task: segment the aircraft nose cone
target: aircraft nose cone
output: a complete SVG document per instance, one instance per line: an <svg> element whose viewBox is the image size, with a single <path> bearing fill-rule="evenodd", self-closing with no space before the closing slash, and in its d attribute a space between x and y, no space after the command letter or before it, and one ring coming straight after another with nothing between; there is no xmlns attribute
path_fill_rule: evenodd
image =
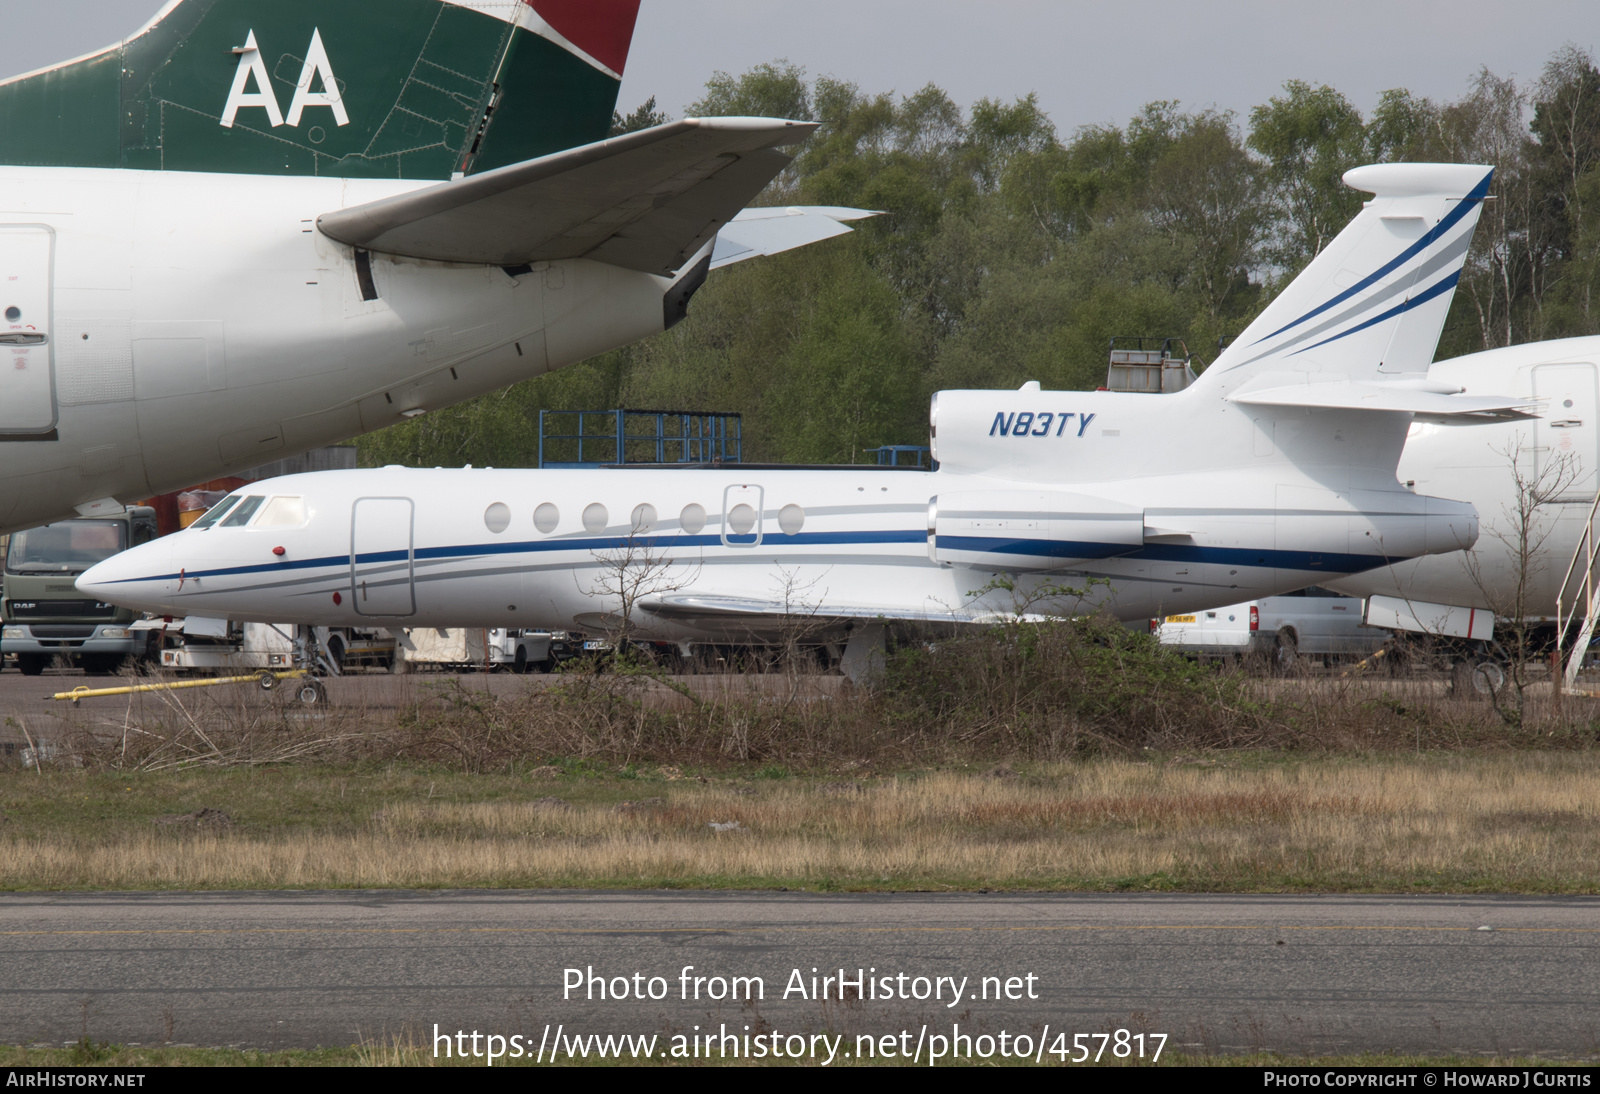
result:
<svg viewBox="0 0 1600 1094"><path fill-rule="evenodd" d="M168 585L166 575L170 567L170 550L164 542L158 541L130 549L94 565L77 578L76 585L79 591L98 600L141 611L164 613L166 606L162 602Z"/></svg>

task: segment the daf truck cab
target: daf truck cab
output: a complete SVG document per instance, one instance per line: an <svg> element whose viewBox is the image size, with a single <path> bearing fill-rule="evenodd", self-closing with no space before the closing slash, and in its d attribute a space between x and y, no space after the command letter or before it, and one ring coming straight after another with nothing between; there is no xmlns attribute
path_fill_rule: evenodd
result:
<svg viewBox="0 0 1600 1094"><path fill-rule="evenodd" d="M5 554L3 591L0 606L0 652L15 656L17 666L25 675L39 675L58 657L92 674L115 674L129 657L143 652L143 635L131 628L139 613L82 595L74 580L93 565L123 551L157 538L157 515L152 507L133 507L123 512L58 522L12 535Z"/></svg>

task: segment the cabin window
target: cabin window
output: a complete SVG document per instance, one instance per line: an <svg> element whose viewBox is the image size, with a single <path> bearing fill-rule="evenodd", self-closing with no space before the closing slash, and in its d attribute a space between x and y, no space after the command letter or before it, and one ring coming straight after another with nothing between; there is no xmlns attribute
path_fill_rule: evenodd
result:
<svg viewBox="0 0 1600 1094"><path fill-rule="evenodd" d="M307 514L304 498L296 496L278 496L271 499L265 506L256 522L256 527L298 527L307 523Z"/></svg>
<svg viewBox="0 0 1600 1094"><path fill-rule="evenodd" d="M601 503L592 503L583 510L582 521L586 530L592 534L597 534L605 530L609 521L608 509Z"/></svg>
<svg viewBox="0 0 1600 1094"><path fill-rule="evenodd" d="M251 496L246 498L220 523L222 528L243 527L248 523L265 500L265 496Z"/></svg>
<svg viewBox="0 0 1600 1094"><path fill-rule="evenodd" d="M539 505L534 512L534 523L537 530L543 534L552 534L559 525L560 516L558 508L553 504L547 502Z"/></svg>
<svg viewBox="0 0 1600 1094"><path fill-rule="evenodd" d="M242 499L237 495L232 495L224 498L193 523L190 530L204 530L212 526L232 509Z"/></svg>
<svg viewBox="0 0 1600 1094"><path fill-rule="evenodd" d="M631 521L631 529L634 534L646 533L654 529L658 521L658 515L655 507L647 503L642 503L633 510Z"/></svg>
<svg viewBox="0 0 1600 1094"><path fill-rule="evenodd" d="M779 515L779 527L785 534L794 535L801 531L804 525L806 516L804 510L799 506L792 503L783 507Z"/></svg>
<svg viewBox="0 0 1600 1094"><path fill-rule="evenodd" d="M680 517L680 524L683 532L692 535L698 534L704 530L707 522L707 514L705 508L697 503L691 503L682 510Z"/></svg>
<svg viewBox="0 0 1600 1094"><path fill-rule="evenodd" d="M729 527L734 534L745 535L753 531L757 519L755 510L749 504L741 503L736 505L729 511L727 519Z"/></svg>
<svg viewBox="0 0 1600 1094"><path fill-rule="evenodd" d="M511 511L508 505L501 503L493 503L486 509L484 516L484 521L487 528L493 535L502 533L509 527L511 520Z"/></svg>

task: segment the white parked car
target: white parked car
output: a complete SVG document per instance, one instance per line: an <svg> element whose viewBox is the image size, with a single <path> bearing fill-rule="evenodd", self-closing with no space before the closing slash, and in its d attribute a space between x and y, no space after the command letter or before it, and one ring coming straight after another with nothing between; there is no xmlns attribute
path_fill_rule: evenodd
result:
<svg viewBox="0 0 1600 1094"><path fill-rule="evenodd" d="M1257 654L1267 656L1278 669L1290 669L1303 658L1326 659L1358 659L1375 653L1389 637L1389 631L1362 625L1362 599L1345 597L1325 589L1314 587L1299 592L1151 621L1151 627L1163 645L1207 656L1230 657Z"/></svg>

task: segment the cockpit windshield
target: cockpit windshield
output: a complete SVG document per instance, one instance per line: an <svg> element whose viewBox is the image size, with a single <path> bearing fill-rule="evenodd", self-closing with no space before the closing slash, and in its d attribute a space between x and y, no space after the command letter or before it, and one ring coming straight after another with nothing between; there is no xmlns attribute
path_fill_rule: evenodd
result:
<svg viewBox="0 0 1600 1094"><path fill-rule="evenodd" d="M201 531L209 528L236 506L241 499L240 495L230 495L219 502L192 524L190 530Z"/></svg>
<svg viewBox="0 0 1600 1094"><path fill-rule="evenodd" d="M240 505L222 519L220 526L224 528L242 527L247 524L265 499L265 496L249 496Z"/></svg>

